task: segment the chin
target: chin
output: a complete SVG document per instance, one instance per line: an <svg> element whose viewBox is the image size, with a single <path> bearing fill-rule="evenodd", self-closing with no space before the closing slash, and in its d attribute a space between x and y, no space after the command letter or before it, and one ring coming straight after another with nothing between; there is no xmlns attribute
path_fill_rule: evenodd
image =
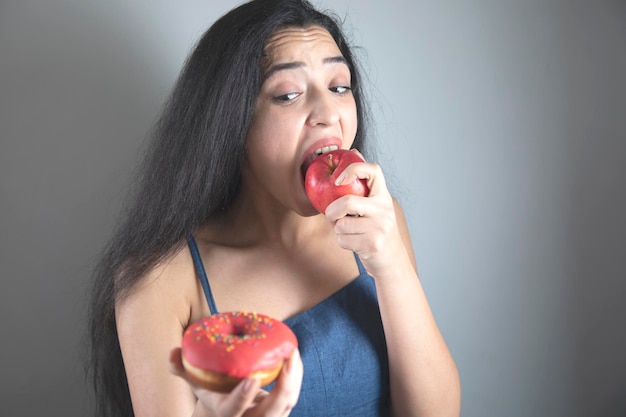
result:
<svg viewBox="0 0 626 417"><path fill-rule="evenodd" d="M303 217L312 217L320 214L318 211L309 204L308 207L302 207L294 208L294 212L300 216Z"/></svg>
<svg viewBox="0 0 626 417"><path fill-rule="evenodd" d="M293 209L293 211L302 217L312 217L320 214L320 212L315 209L311 204L306 196L304 201L298 201Z"/></svg>
<svg viewBox="0 0 626 417"><path fill-rule="evenodd" d="M320 212L313 208L309 211L304 213L297 213L299 214L303 217L313 217L321 214Z"/></svg>

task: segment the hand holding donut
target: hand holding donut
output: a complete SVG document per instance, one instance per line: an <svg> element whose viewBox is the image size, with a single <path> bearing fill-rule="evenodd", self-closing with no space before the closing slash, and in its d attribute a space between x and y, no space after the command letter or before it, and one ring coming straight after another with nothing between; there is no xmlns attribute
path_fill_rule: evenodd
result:
<svg viewBox="0 0 626 417"><path fill-rule="evenodd" d="M198 399L197 407L203 408L206 415L217 416L286 416L295 405L299 396L303 371L295 337L287 326L266 316L250 313L236 312L216 314L190 325L184 333L182 347L172 350L170 356L170 371L188 382ZM270 393L259 389L263 386L277 378L277 384Z"/></svg>

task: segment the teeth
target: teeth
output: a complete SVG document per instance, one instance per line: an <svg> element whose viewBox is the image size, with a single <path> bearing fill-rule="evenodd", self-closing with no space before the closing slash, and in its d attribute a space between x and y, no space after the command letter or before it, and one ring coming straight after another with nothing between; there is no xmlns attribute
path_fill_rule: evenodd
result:
<svg viewBox="0 0 626 417"><path fill-rule="evenodd" d="M330 146L326 146L315 150L315 152L317 155L321 155L335 150L337 150L340 148L336 145L332 145Z"/></svg>

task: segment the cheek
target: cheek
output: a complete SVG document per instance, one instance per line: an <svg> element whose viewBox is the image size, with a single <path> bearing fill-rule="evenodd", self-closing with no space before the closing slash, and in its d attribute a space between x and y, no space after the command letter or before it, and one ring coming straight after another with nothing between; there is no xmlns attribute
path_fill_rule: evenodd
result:
<svg viewBox="0 0 626 417"><path fill-rule="evenodd" d="M246 143L248 152L248 156L254 156L263 151L263 149L273 145L271 134L272 132L270 120L265 111L257 108L255 115L249 129L248 135Z"/></svg>
<svg viewBox="0 0 626 417"><path fill-rule="evenodd" d="M290 158L293 139L289 140L293 134L289 129L292 124L281 122L279 118L262 117L253 123L249 132L247 140L247 159L250 166L258 175L270 172L283 171L291 160Z"/></svg>
<svg viewBox="0 0 626 417"><path fill-rule="evenodd" d="M278 109L269 107L257 107L254 118L249 131L248 138L248 148L251 153L253 150L267 154L272 153L278 158L277 153L284 154L288 154L294 152L297 147L299 138L302 132L302 128L305 120L303 114L295 109L291 111L284 109Z"/></svg>
<svg viewBox="0 0 626 417"><path fill-rule="evenodd" d="M342 122L342 128L344 137L344 141L350 142L346 144L349 149L353 143L356 135L358 124L356 105L353 100L352 103L345 106L343 113Z"/></svg>

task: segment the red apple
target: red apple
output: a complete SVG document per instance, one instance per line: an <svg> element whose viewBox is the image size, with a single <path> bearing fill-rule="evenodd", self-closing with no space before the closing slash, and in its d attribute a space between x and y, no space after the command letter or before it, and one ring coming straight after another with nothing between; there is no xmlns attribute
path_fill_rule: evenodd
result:
<svg viewBox="0 0 626 417"><path fill-rule="evenodd" d="M351 183L343 185L335 185L336 178L351 164L355 162L363 162L363 159L355 153L344 149L340 149L323 154L315 159L307 169L305 177L305 191L312 204L319 212L324 213L328 205L335 200L344 195L350 194L366 196L370 193L365 179L356 179Z"/></svg>

